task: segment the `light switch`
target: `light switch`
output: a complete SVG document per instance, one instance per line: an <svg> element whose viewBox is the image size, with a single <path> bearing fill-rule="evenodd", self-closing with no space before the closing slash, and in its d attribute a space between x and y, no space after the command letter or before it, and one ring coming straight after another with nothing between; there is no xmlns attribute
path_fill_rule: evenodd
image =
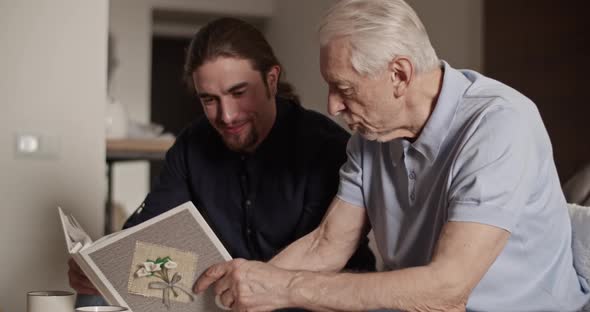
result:
<svg viewBox="0 0 590 312"><path fill-rule="evenodd" d="M16 135L15 154L17 158L30 158L51 159L55 159L59 153L59 141L57 136L45 134L42 135L29 133L21 133Z"/></svg>
<svg viewBox="0 0 590 312"><path fill-rule="evenodd" d="M22 135L17 136L17 153L22 154L30 154L35 153L39 151L39 137L34 135L26 134Z"/></svg>

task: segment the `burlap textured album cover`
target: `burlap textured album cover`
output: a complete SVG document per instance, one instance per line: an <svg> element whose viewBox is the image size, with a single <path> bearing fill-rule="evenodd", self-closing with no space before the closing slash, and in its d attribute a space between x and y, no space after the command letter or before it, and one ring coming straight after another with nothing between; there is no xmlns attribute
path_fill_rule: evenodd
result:
<svg viewBox="0 0 590 312"><path fill-rule="evenodd" d="M192 203L188 202L163 214L127 230L122 231L84 251L95 269L98 277L103 281L117 302L109 303L127 306L131 311L140 312L169 311L174 312L221 311L215 303L214 295L211 289L198 296L191 292L196 278L210 266L230 259L229 255Z"/></svg>

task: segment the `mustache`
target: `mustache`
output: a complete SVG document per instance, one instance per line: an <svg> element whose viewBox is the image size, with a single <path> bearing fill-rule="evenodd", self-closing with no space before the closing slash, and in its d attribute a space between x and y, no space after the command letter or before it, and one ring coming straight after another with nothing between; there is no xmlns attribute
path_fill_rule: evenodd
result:
<svg viewBox="0 0 590 312"><path fill-rule="evenodd" d="M242 120L234 121L230 123L228 123L221 121L217 121L216 124L218 127L223 128L231 128L244 125L245 124L251 120L248 119L244 119Z"/></svg>

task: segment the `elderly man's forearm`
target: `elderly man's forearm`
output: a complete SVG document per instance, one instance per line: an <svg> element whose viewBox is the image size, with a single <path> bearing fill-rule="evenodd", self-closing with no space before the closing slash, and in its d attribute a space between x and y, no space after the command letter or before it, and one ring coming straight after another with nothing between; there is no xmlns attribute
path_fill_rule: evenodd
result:
<svg viewBox="0 0 590 312"><path fill-rule="evenodd" d="M281 268L291 270L318 271L340 271L345 265L353 251L338 249L338 245L330 244L327 242L322 234L322 228L320 227L290 245L271 260L270 263Z"/></svg>
<svg viewBox="0 0 590 312"><path fill-rule="evenodd" d="M367 217L364 209L335 198L327 212L323 221L317 228L288 247L271 260L271 263L279 267L291 270L324 271L338 271L343 268L358 246L360 239L368 232L367 221Z"/></svg>
<svg viewBox="0 0 590 312"><path fill-rule="evenodd" d="M460 283L456 283L450 279L445 279L429 267L425 266L389 272L357 274L349 273L328 273L298 272L292 279L289 285L293 306L319 311L361 311L377 309L395 309L409 311L465 311L466 303L469 292Z"/></svg>

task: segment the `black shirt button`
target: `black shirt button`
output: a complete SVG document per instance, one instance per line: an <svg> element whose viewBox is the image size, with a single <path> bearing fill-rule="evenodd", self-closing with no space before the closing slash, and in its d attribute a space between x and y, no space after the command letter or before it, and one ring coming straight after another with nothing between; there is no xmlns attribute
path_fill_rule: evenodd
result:
<svg viewBox="0 0 590 312"><path fill-rule="evenodd" d="M249 206L253 203L249 200L246 200L245 203L246 206Z"/></svg>
<svg viewBox="0 0 590 312"><path fill-rule="evenodd" d="M143 202L138 208L135 213L138 214L140 214L145 206L145 202Z"/></svg>

